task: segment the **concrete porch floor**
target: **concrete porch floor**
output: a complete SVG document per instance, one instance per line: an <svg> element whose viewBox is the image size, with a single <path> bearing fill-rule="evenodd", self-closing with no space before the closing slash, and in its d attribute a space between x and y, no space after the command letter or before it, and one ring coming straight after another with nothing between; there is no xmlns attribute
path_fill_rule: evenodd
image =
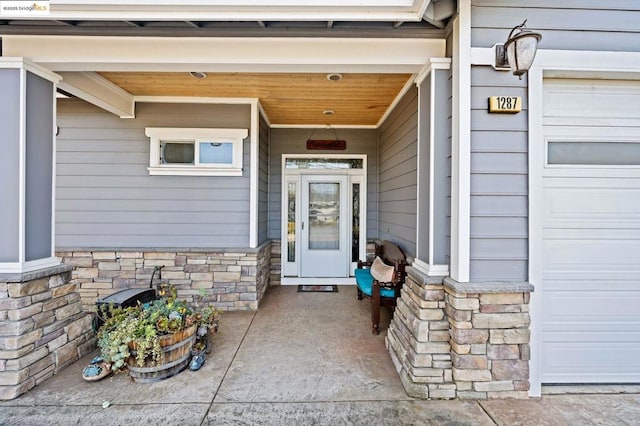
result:
<svg viewBox="0 0 640 426"><path fill-rule="evenodd" d="M95 383L83 382L81 373L91 357L81 360L28 393L12 401L0 402L0 424L15 425L95 425L135 425L139 424L204 425L287 425L291 424L340 425L454 424L459 425L627 425L640 424L640 393L547 395L526 401L508 400L468 401L430 401L414 400L406 395L384 346L384 334L390 318L383 317L381 336L370 334L370 314L368 301L357 301L355 287L341 286L338 293L300 293L293 286L270 288L258 312L230 312L223 314L219 333L214 338L214 348L203 368L197 372L185 371L169 379L151 384L136 384L123 373ZM110 404L108 408L102 408L105 401Z"/></svg>

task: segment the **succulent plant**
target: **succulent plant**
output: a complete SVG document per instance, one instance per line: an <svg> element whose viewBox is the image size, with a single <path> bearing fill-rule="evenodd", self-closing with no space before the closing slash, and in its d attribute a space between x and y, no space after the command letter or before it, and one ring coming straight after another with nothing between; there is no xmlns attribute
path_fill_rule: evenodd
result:
<svg viewBox="0 0 640 426"><path fill-rule="evenodd" d="M98 333L98 344L103 358L112 363L112 369L116 372L125 368L128 359L135 355L137 365L141 367L150 361L154 366L162 359L162 349L160 345L160 337L164 335L178 332L194 325L201 327L208 331L212 327L217 328L217 320L220 314L217 310L207 304L202 303L201 298L194 305L177 299L177 293L175 288L171 287L166 292L167 296L143 305L127 308L110 306L102 308L102 315L106 320Z"/></svg>

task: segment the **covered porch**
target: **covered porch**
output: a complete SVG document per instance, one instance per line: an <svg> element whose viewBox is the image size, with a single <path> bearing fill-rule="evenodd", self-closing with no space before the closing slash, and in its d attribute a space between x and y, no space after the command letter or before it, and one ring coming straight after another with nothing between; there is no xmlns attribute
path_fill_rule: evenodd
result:
<svg viewBox="0 0 640 426"><path fill-rule="evenodd" d="M423 9L417 15L421 27L404 31L398 21L395 36L360 28L343 37L322 37L314 30L280 37L214 35L173 37L163 30L131 35L120 28L109 34L10 31L3 38L2 85L12 88L9 105L22 114L7 115L6 131L12 148L5 160L13 210L0 218L12 237L1 246L0 287L11 299L7 305L7 384L1 399L14 398L53 376L93 346L87 314L97 299L124 288L147 287L155 266L164 266L162 279L177 287L179 296L189 298L204 292L210 303L229 311L261 309L269 288L309 280L350 284L354 260L365 258L370 239L388 239L403 248L412 267L385 344L407 395L423 398L525 397L528 389L528 287L496 286L488 297L480 297L481 288L457 285L468 280L468 227L467 206L469 152L462 150L469 83L461 48L468 41L450 7L436 20L422 21ZM336 223L338 258L317 259L300 249L309 245L311 222ZM321 168L294 173L287 169L287 158L324 160L338 158L361 161L356 173ZM311 202L311 186L318 182L340 188L340 213L327 220L333 201ZM494 344L507 352L488 355L489 328L516 329ZM308 140L347 141L343 151L309 149ZM502 369L493 376L488 356L499 356ZM494 310L478 319L481 331L472 330L483 304ZM285 304L288 289L280 290Z"/></svg>
<svg viewBox="0 0 640 426"><path fill-rule="evenodd" d="M320 425L419 424L498 425L523 424L622 424L638 416L640 396L632 387L618 389L621 394L598 394L587 388L582 389L588 394L553 395L549 388L539 400L425 401L407 396L386 352L383 336L372 336L367 325L369 312L366 302L357 301L354 287L342 286L338 293L296 293L294 287L271 288L259 311L224 313L220 330L215 336L213 350L200 372L185 371L171 378L152 384L134 383L124 374L93 383L84 382L81 377L82 370L93 355L88 355L33 390L12 401L0 402L0 413L4 422L14 425L51 424L100 424L109 425L132 424L232 425L243 424L316 424Z"/></svg>

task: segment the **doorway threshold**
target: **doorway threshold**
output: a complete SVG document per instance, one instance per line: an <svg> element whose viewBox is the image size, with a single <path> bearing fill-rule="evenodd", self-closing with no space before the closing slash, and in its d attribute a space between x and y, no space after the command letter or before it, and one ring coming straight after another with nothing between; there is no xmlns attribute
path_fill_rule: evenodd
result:
<svg viewBox="0 0 640 426"><path fill-rule="evenodd" d="M281 285L356 285L355 277L351 277L347 278L343 277L329 278L325 277L321 278L312 278L290 277L281 277Z"/></svg>

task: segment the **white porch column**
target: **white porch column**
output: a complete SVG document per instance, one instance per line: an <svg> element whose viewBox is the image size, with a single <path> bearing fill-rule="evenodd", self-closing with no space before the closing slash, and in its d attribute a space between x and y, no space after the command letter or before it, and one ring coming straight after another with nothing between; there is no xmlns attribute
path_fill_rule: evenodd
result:
<svg viewBox="0 0 640 426"><path fill-rule="evenodd" d="M452 73L452 135L451 178L451 266L450 277L459 282L468 282L470 275L470 203L471 133L471 0L458 0L458 14L453 21L452 48L453 52Z"/></svg>
<svg viewBox="0 0 640 426"><path fill-rule="evenodd" d="M449 177L450 133L448 104L451 92L449 72L451 62L450 58L433 58L416 80L418 88L418 142L417 237L417 252L413 267L429 276L443 277L449 275L449 245L448 241L449 227L448 213L449 209Z"/></svg>
<svg viewBox="0 0 640 426"><path fill-rule="evenodd" d="M0 199L3 203L0 214L0 273L21 273L58 265L59 261L55 256L54 230L55 196L55 91L59 76L23 59L1 57L0 62L0 91L3 95L0 105L0 148L2 152L0 159Z"/></svg>

